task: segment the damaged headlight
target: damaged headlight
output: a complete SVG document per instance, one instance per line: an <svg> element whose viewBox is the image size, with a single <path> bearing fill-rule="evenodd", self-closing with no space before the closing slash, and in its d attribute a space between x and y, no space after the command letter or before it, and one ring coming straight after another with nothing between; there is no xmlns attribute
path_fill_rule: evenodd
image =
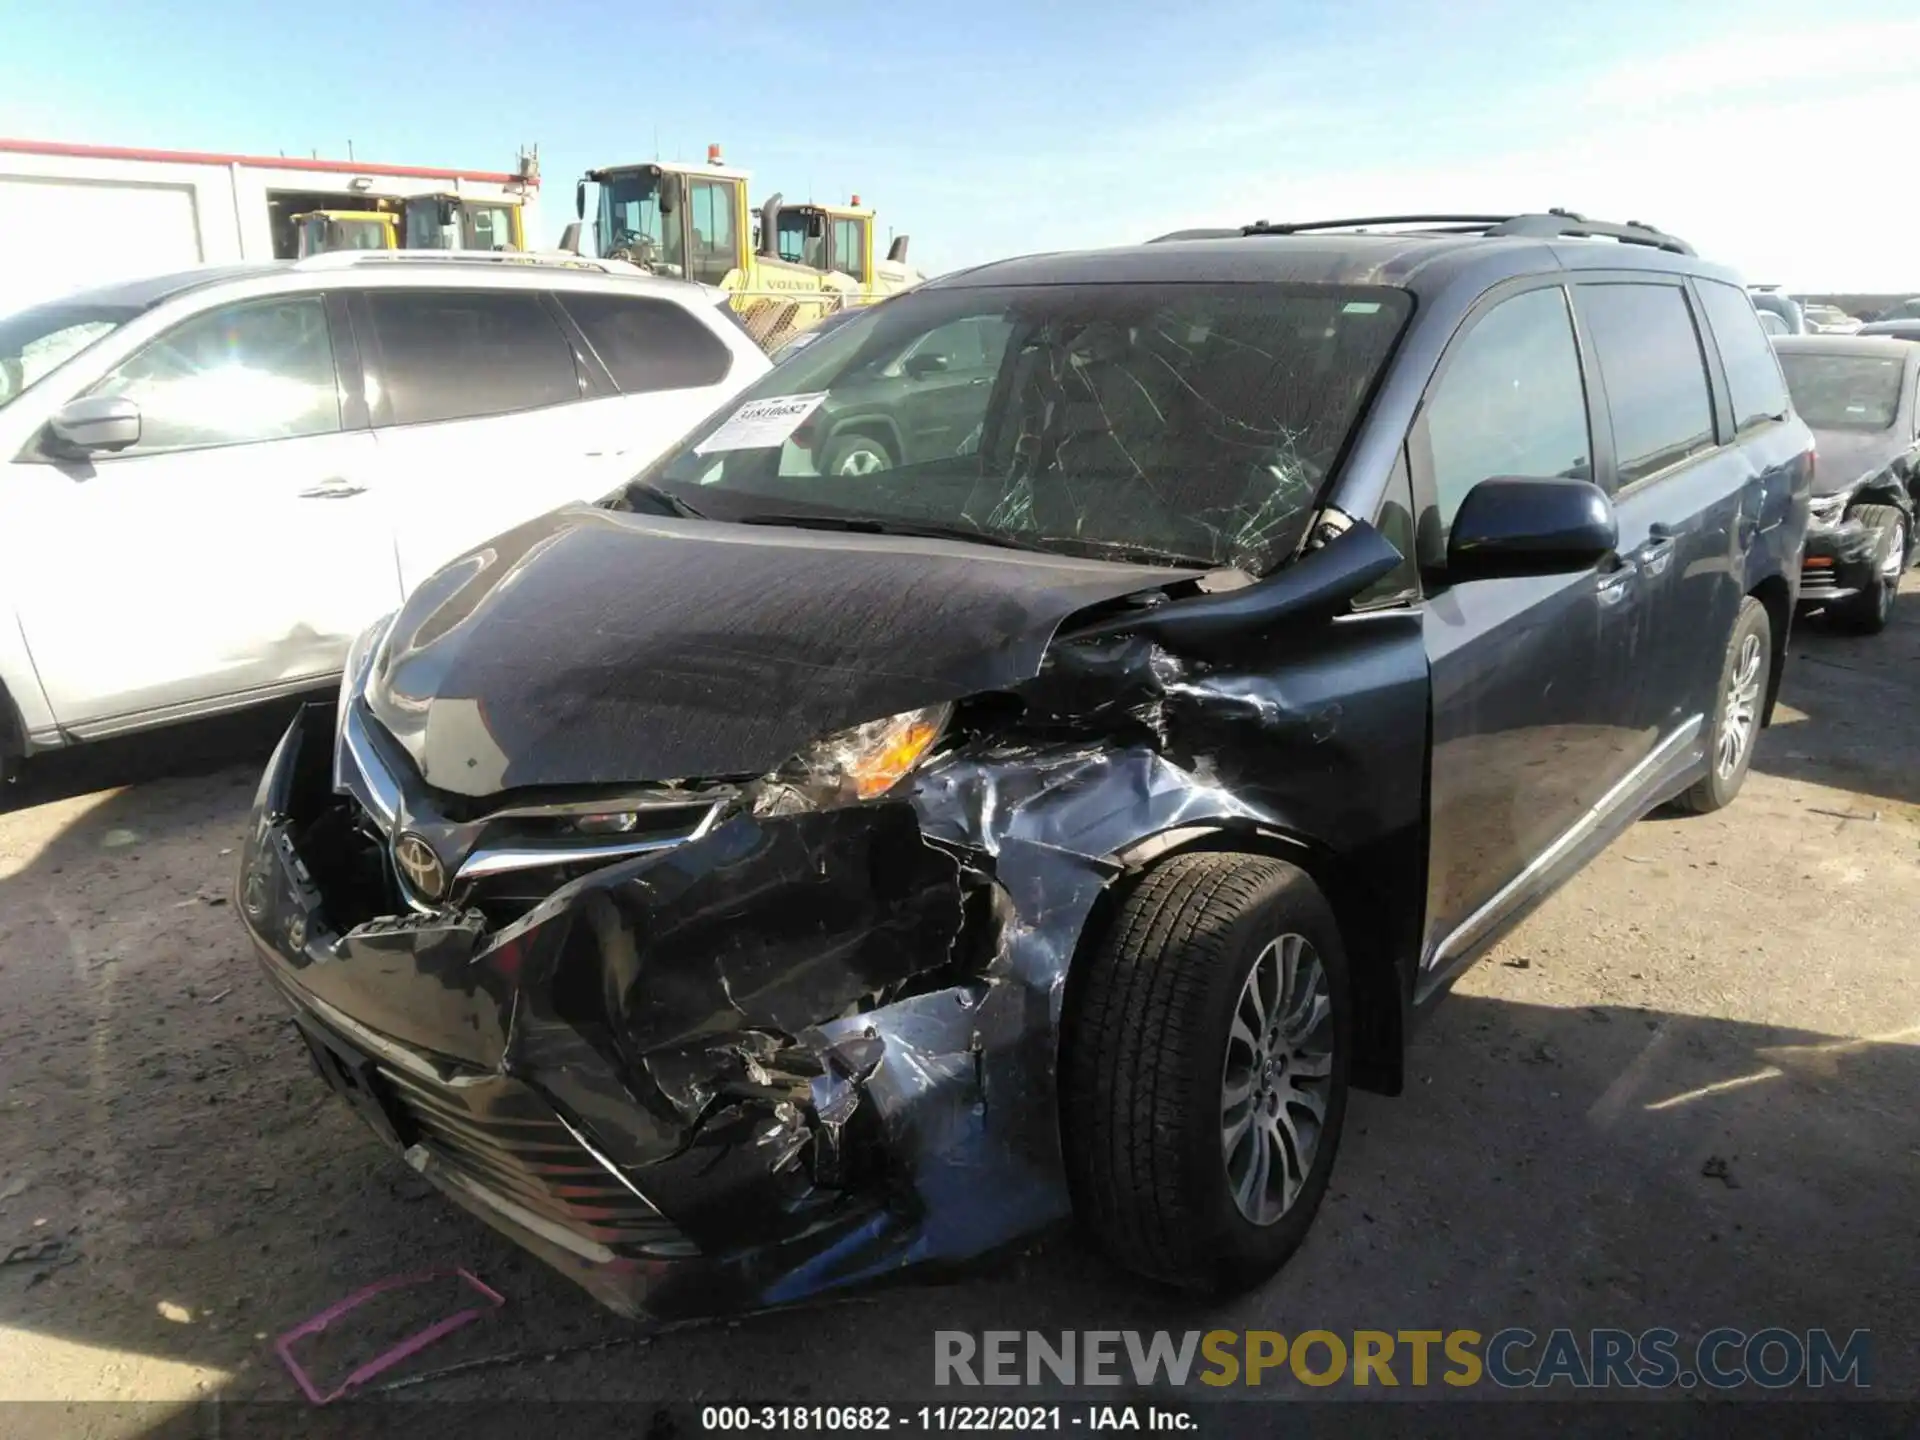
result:
<svg viewBox="0 0 1920 1440"><path fill-rule="evenodd" d="M1845 511L1850 495L1849 490L1833 494L1815 497L1810 504L1810 529L1831 529L1839 522Z"/></svg>
<svg viewBox="0 0 1920 1440"><path fill-rule="evenodd" d="M951 718L952 706L943 704L903 712L855 726L818 740L761 782L752 804L755 813L764 815L830 808L875 799L888 793L918 766L939 740Z"/></svg>

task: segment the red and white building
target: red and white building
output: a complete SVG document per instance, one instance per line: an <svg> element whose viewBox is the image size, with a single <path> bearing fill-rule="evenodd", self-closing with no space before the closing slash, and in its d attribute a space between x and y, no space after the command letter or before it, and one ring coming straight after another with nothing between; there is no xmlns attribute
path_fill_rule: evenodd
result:
<svg viewBox="0 0 1920 1440"><path fill-rule="evenodd" d="M488 172L343 161L136 149L0 138L0 313L40 298L99 283L199 264L293 257L297 243L290 217L310 210L363 208L372 199L448 193L477 198L514 198L520 202L528 244L537 243L538 158L526 153L512 172Z"/></svg>

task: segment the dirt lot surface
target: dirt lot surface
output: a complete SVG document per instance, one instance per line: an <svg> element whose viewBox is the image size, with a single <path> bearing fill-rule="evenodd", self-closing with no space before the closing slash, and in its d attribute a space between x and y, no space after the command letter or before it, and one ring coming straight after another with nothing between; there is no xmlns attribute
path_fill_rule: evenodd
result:
<svg viewBox="0 0 1920 1440"><path fill-rule="evenodd" d="M1201 1307L1134 1285L1062 1236L968 1280L647 1338L435 1196L326 1093L248 953L226 894L254 781L282 716L225 724L37 765L0 826L0 1399L296 1399L270 1339L369 1281L430 1265L465 1265L507 1297L504 1308L395 1370L401 1397L801 1398L956 1397L931 1388L935 1328L1393 1330L1669 1326L1692 1338L1715 1326L1871 1329L1875 1394L1920 1397L1920 777L1920 599L1910 593L1892 631L1870 640L1799 629L1783 707L1740 803L1720 816L1642 822L1469 975L1416 1042L1404 1098L1357 1097L1329 1201L1297 1260L1266 1289L1229 1305Z"/></svg>

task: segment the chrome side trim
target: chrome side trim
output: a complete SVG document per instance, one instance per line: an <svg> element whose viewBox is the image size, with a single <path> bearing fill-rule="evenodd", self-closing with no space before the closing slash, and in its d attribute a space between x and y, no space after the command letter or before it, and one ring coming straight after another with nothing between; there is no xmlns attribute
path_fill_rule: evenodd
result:
<svg viewBox="0 0 1920 1440"><path fill-rule="evenodd" d="M455 872L455 882L518 871L568 864L607 862L674 847L703 837L713 828L726 804L722 801L711 804L698 823L687 832L594 844L485 848L473 851Z"/></svg>
<svg viewBox="0 0 1920 1440"><path fill-rule="evenodd" d="M401 794L398 783L377 754L367 733L359 702L355 701L347 707L345 722L337 739L338 751L336 760L344 759L350 764L336 766L336 789L343 789L359 801L386 834L391 835L400 812Z"/></svg>
<svg viewBox="0 0 1920 1440"><path fill-rule="evenodd" d="M1591 834L1656 770L1677 750L1698 736L1705 718L1697 714L1683 722L1590 807L1573 824L1440 941L1421 970L1427 974L1438 971L1478 941L1542 875Z"/></svg>

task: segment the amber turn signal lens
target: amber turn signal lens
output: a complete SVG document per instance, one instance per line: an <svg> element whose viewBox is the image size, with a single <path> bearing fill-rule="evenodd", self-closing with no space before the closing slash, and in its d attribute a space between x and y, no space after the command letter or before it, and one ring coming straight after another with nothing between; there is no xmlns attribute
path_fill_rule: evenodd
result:
<svg viewBox="0 0 1920 1440"><path fill-rule="evenodd" d="M912 769L938 737L941 725L920 716L905 717L886 734L878 745L849 765L847 773L857 797L863 800L873 798L886 792Z"/></svg>

